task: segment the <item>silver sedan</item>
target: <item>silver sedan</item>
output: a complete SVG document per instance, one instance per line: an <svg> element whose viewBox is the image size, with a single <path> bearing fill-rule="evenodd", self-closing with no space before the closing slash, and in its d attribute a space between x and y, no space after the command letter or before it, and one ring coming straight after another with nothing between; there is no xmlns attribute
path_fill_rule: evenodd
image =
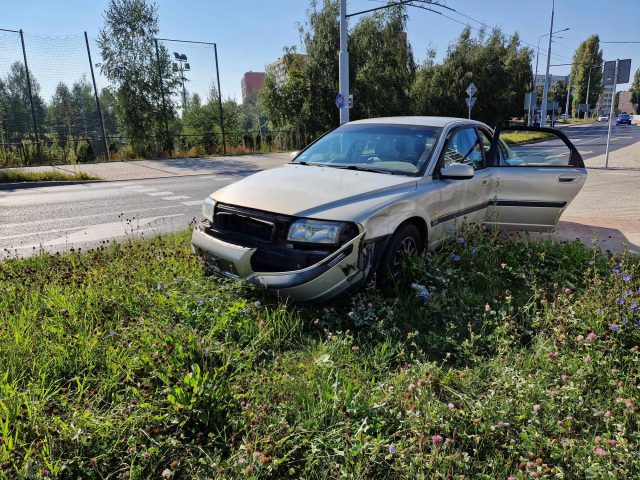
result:
<svg viewBox="0 0 640 480"><path fill-rule="evenodd" d="M505 229L545 231L554 228L562 212L584 185L587 173L579 153L562 132L544 128L508 127L495 130L482 123L466 119L435 117L396 117L354 121L329 132L293 156L291 163L255 174L215 192L205 200L203 210L205 221L193 231L192 247L213 273L246 281L301 301L326 300L356 289L372 279L382 282L392 282L399 276L405 256L438 247L464 223L485 225Z"/></svg>

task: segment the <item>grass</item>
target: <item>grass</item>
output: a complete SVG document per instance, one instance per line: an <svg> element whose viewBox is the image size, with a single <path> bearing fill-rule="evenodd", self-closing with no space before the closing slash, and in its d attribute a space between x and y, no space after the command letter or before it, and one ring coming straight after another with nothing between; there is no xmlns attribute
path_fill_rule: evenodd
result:
<svg viewBox="0 0 640 480"><path fill-rule="evenodd" d="M525 131L520 132L518 131L514 131L512 132L506 132L500 134L500 138L504 140L508 144L521 144L545 140L545 139L554 138L554 135L545 132Z"/></svg>
<svg viewBox="0 0 640 480"><path fill-rule="evenodd" d="M68 173L57 171L27 171L18 169L14 170L0 170L0 183L23 182L56 181L98 180L98 178L87 174L83 172Z"/></svg>
<svg viewBox="0 0 640 480"><path fill-rule="evenodd" d="M466 478L480 479L531 478L637 478L640 474L639 312L640 266L626 255L607 257L578 243L525 242L469 230L436 253L413 261L391 297L371 289L330 305L293 305L237 283L204 276L200 262L189 253L188 232L64 255L43 254L0 264L0 478L174 478L333 479ZM426 286L428 294L417 295L411 284Z"/></svg>

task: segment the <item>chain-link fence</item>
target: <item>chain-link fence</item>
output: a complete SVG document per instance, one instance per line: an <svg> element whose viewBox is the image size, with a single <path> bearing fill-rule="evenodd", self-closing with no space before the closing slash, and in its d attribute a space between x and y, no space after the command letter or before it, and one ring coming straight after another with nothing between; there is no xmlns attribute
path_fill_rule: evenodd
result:
<svg viewBox="0 0 640 480"><path fill-rule="evenodd" d="M72 163L177 156L188 156L280 150L298 148L310 140L304 133L293 131L269 131L259 119L252 124L238 117L240 110L232 100L223 101L220 93L217 48L213 43L154 38L142 51L126 52L117 58L103 58L104 48L99 39L86 34L59 38L44 37L20 31L0 29L0 167Z"/></svg>

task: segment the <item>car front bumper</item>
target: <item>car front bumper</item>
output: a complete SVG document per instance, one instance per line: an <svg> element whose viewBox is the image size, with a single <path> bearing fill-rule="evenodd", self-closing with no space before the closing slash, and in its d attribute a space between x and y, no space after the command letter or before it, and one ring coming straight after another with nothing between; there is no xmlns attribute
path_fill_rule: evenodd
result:
<svg viewBox="0 0 640 480"><path fill-rule="evenodd" d="M253 272L251 265L251 257L257 249L240 246L226 242L209 235L199 227L195 227L192 236L192 251L203 258L209 268L216 274L230 278L246 281L254 285L263 287L298 301L324 301L335 297L362 284L367 276L371 262L370 248L363 248L364 231L338 250L314 265L300 270L279 272Z"/></svg>

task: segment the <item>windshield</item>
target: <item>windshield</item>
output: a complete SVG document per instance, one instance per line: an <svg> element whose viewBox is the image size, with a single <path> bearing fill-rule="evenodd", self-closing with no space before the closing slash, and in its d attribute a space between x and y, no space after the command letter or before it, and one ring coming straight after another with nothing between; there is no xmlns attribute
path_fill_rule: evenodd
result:
<svg viewBox="0 0 640 480"><path fill-rule="evenodd" d="M429 159L442 128L413 125L381 124L346 124L324 136L305 150L293 162L315 164L338 168L350 168L394 174L417 174Z"/></svg>

